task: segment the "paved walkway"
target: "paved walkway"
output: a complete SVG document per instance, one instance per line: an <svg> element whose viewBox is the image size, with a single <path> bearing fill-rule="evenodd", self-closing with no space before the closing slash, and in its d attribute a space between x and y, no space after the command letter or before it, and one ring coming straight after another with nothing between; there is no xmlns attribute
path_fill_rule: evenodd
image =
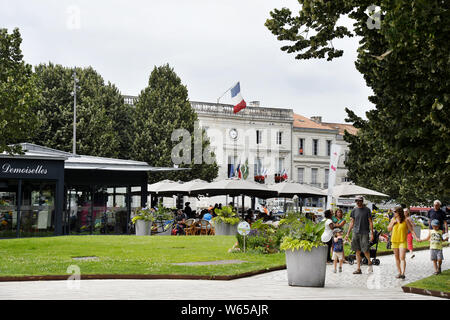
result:
<svg viewBox="0 0 450 320"><path fill-rule="evenodd" d="M362 267L363 275L352 275L356 265L344 264L343 272L334 274L332 265L327 265L327 271L325 287L321 288L292 287L287 284L287 275L286 270L277 271L229 281L207 280L98 280L64 281L6 282L0 283L0 300L23 299L68 299L72 300L81 299L88 299L104 300L113 299L124 300L131 299L142 300L179 300L183 299L194 300L255 300L259 299L284 300L292 299L296 300L307 299L362 299L367 300L386 299L390 300L407 299L442 299L414 294L405 294L400 287L405 284L431 275L434 271L429 256L429 250L415 252L416 257L411 260L408 252L407 256L406 279L402 280L394 278L397 273L393 255L379 257L381 262L380 266L375 266L372 274L367 274L367 266ZM450 248L446 247L444 253L443 270L450 269Z"/></svg>

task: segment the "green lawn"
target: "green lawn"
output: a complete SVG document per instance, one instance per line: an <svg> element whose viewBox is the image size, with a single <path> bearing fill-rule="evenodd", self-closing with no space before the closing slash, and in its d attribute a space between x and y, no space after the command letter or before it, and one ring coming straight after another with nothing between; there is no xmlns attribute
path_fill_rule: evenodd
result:
<svg viewBox="0 0 450 320"><path fill-rule="evenodd" d="M416 288L446 292L450 293L450 269L444 270L441 274L437 275L433 275L429 277L407 284L406 287L412 287Z"/></svg>
<svg viewBox="0 0 450 320"><path fill-rule="evenodd" d="M232 275L285 265L285 257L284 252L275 254L227 253L236 241L235 236L122 236L112 236L71 236L11 239L0 240L0 276L57 275L65 275L68 267L72 265L79 265L82 274L166 274L189 275ZM225 260L231 259L243 260L248 262L236 264L197 266L176 266L171 263ZM77 261L71 258L82 256L97 256L100 261Z"/></svg>

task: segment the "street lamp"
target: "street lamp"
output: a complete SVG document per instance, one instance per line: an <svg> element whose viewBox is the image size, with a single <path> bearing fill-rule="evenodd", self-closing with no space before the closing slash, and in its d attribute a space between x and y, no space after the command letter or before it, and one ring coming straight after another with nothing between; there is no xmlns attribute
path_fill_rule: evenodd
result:
<svg viewBox="0 0 450 320"><path fill-rule="evenodd" d="M79 80L76 76L76 70L74 67L73 79L74 77L74 87L72 93L71 93L74 97L74 102L73 121L73 151L72 151L75 156L76 152L76 91L78 87L77 85L79 81Z"/></svg>

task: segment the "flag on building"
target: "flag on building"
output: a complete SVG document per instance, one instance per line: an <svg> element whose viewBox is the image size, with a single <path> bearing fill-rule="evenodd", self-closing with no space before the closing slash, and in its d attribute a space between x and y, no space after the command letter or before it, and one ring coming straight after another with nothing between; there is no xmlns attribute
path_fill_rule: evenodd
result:
<svg viewBox="0 0 450 320"><path fill-rule="evenodd" d="M241 166L240 163L237 168L237 177L240 179L242 179L242 175Z"/></svg>
<svg viewBox="0 0 450 320"><path fill-rule="evenodd" d="M230 164L230 168L229 177L230 178L234 177L234 165L232 164Z"/></svg>
<svg viewBox="0 0 450 320"><path fill-rule="evenodd" d="M283 169L282 179L283 178L285 180L287 180L288 176L287 174L287 170L285 169Z"/></svg>
<svg viewBox="0 0 450 320"><path fill-rule="evenodd" d="M231 96L234 105L233 112L236 113L245 108L246 106L246 102L243 100L240 89L240 84L238 81L237 83L231 90Z"/></svg>

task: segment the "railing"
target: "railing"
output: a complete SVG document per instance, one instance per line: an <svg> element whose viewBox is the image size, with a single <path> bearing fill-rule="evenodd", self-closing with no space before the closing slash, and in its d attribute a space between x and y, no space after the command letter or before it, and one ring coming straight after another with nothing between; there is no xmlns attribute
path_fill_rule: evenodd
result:
<svg viewBox="0 0 450 320"><path fill-rule="evenodd" d="M226 115L239 118L246 117L250 118L265 119L269 119L289 121L293 121L293 110L289 109L269 108L258 107L254 107L248 106L244 109L235 114L233 112L233 105L212 103L191 101L191 105L197 113L201 114L220 115Z"/></svg>
<svg viewBox="0 0 450 320"><path fill-rule="evenodd" d="M235 114L233 112L233 105L212 103L204 102L190 101L192 108L199 114L219 115L223 116L225 115L238 118L244 118L242 117L257 119L272 119L293 122L293 109L270 108L249 106ZM134 106L138 100L138 96L123 95L124 103L130 105Z"/></svg>

